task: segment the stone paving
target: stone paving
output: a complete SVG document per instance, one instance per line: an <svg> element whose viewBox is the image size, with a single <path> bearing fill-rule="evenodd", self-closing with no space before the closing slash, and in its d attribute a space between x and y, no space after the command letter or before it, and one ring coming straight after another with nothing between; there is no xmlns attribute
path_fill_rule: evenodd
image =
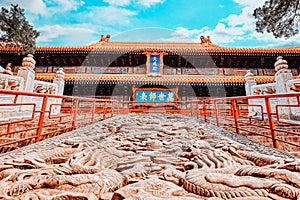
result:
<svg viewBox="0 0 300 200"><path fill-rule="evenodd" d="M153 200L168 199L188 200L197 199L219 200L224 199L255 199L259 200L276 199L300 199L300 159L296 157L253 141L246 138L205 123L195 118L180 115L148 114L131 114L127 115L119 115L101 122L88 126L13 151L0 156L0 199L32 199L36 200L83 199L111 199L115 200L124 199L149 199Z"/></svg>

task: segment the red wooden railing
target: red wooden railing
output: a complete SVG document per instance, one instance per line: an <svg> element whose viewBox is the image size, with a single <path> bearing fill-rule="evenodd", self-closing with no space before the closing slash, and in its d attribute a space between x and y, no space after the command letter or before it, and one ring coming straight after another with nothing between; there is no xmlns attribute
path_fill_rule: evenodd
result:
<svg viewBox="0 0 300 200"><path fill-rule="evenodd" d="M77 128L103 120L114 115L114 111L113 106L114 102L110 100L104 100L100 99L66 96L43 94L5 90L0 90L0 115L2 115L2 119L0 122L0 153L4 152L42 140L69 131L74 130ZM40 108L37 108L37 102L23 103L17 103L19 99L26 97L38 97L42 99ZM7 103L1 103L1 97L8 95L13 102ZM54 114L50 111L56 106L61 107L61 112L58 114ZM49 100L50 98L59 100L63 103L54 103L50 104ZM21 114L23 112L31 113L23 117L22 117L15 113ZM3 119L3 115L7 115L7 119ZM9 112L15 116L8 116Z"/></svg>
<svg viewBox="0 0 300 200"><path fill-rule="evenodd" d="M292 94L278 94L270 95L248 96L238 97L220 98L216 98L194 101L191 103L195 104L198 109L196 115L191 113L191 115L202 119L206 122L219 126L234 132L267 144L276 148L295 153L300 156L300 100L299 102L300 93L294 93ZM278 104L272 110L271 100L277 99L281 99L284 98L295 98L297 103L293 104ZM293 116L296 119L292 119L291 116L287 117L286 113L280 112L280 108L289 108L298 109L298 114ZM249 107L255 107L259 110L255 116L249 115L248 110ZM252 99L262 99L265 105L248 103ZM281 116L285 115L285 119Z"/></svg>
<svg viewBox="0 0 300 200"><path fill-rule="evenodd" d="M21 119L12 119L5 121L0 121L0 152L3 152L45 139L90 124L100 121L118 114L125 114L134 112L141 113L174 113L196 117L208 123L218 126L236 133L267 144L274 147L290 152L300 153L300 120L300 116L294 120L282 117L280 113L280 108L296 108L300 110L300 93L236 97L203 99L190 101L182 101L174 102L174 106L171 104L167 106L156 103L153 105L150 103L143 106L135 106L135 102L110 100L106 98L101 99L52 95L0 90L0 95L13 95L14 99L11 103L0 103L0 114L2 108L8 107L15 108L31 107L31 114ZM298 102L292 105L288 104L278 104L272 111L271 100L281 98L296 98ZM36 102L18 103L18 99L27 96L43 98L42 105L38 110ZM251 107L256 107L262 115L250 116L247 109ZM61 106L61 114L52 114L49 110L56 106ZM251 104L251 99L261 99L265 103L265 107L259 104ZM54 103L47 106L48 101L53 98L61 99L62 103Z"/></svg>

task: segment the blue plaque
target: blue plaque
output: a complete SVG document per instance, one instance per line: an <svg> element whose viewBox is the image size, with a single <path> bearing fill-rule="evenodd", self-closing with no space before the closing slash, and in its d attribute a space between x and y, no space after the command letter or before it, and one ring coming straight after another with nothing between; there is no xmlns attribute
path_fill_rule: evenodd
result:
<svg viewBox="0 0 300 200"><path fill-rule="evenodd" d="M150 90L137 90L136 93L136 102L166 102L164 103L170 102L174 102L175 100L175 92L173 91L166 91L154 90L156 91Z"/></svg>
<svg viewBox="0 0 300 200"><path fill-rule="evenodd" d="M150 58L150 73L160 73L160 56L158 55L151 55Z"/></svg>

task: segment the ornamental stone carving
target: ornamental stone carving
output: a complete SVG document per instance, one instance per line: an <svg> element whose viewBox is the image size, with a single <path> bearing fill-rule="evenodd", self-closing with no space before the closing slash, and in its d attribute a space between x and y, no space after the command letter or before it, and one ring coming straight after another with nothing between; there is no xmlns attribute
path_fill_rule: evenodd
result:
<svg viewBox="0 0 300 200"><path fill-rule="evenodd" d="M246 83L248 81L255 81L254 76L254 74L250 71L252 70L247 70L247 72L245 76Z"/></svg>
<svg viewBox="0 0 300 200"><path fill-rule="evenodd" d="M21 69L32 69L32 71L35 67L36 62L33 58L33 55L32 54L28 54L24 59L23 57L22 65Z"/></svg>
<svg viewBox="0 0 300 200"><path fill-rule="evenodd" d="M296 78L298 79L293 79L288 81L287 84L287 86L291 92L300 92L300 75Z"/></svg>
<svg viewBox="0 0 300 200"><path fill-rule="evenodd" d="M281 72L287 71L284 69L288 69L288 62L285 60L284 60L282 56L278 56L277 59L277 60L274 65L275 66L275 70L276 72L283 71Z"/></svg>
<svg viewBox="0 0 300 200"><path fill-rule="evenodd" d="M37 93L50 94L56 94L56 92L58 89L58 88L57 84L53 83L46 82L40 81L34 81L34 85L33 88L34 88L33 92Z"/></svg>
<svg viewBox="0 0 300 200"><path fill-rule="evenodd" d="M64 78L65 73L63 72L63 68L58 68L60 69L56 72L55 79L59 79L63 80Z"/></svg>
<svg viewBox="0 0 300 200"><path fill-rule="evenodd" d="M18 90L19 90L23 88L24 80L22 77L13 76L9 75L8 76L6 75L0 75L0 89L13 90L17 91Z"/></svg>
<svg viewBox="0 0 300 200"><path fill-rule="evenodd" d="M11 70L11 65L13 64L9 63L8 63L4 71L3 70L3 74L13 75L13 72Z"/></svg>
<svg viewBox="0 0 300 200"><path fill-rule="evenodd" d="M195 118L179 115L147 114L132 114L128 115L119 115L104 121L28 146L0 156L0 199L23 200L63 200L86 199L90 200L105 199L118 200L122 199L181 200L221 200L226 199L239 200L269 200L276 199L284 200L300 198L300 159L296 157L254 142L243 137L217 128L207 124Z"/></svg>
<svg viewBox="0 0 300 200"><path fill-rule="evenodd" d="M8 63L4 71L3 70L3 74L0 74L0 89L13 90L18 90L23 89L24 81L23 77L13 76L13 72L11 70L12 63Z"/></svg>

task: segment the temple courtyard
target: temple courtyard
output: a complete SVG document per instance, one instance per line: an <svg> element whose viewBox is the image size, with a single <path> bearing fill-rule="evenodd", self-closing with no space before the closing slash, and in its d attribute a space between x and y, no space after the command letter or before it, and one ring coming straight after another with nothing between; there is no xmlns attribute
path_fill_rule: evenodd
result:
<svg viewBox="0 0 300 200"><path fill-rule="evenodd" d="M100 122L69 132L11 151L0 156L0 199L30 199L34 200L83 199L100 199L104 200L113 199L149 199L153 200L166 199L208 199L212 200L231 199L238 200L251 199L256 200L279 199L300 199L300 158L262 144L204 122L196 118L175 114L128 114L126 115L118 115Z"/></svg>

